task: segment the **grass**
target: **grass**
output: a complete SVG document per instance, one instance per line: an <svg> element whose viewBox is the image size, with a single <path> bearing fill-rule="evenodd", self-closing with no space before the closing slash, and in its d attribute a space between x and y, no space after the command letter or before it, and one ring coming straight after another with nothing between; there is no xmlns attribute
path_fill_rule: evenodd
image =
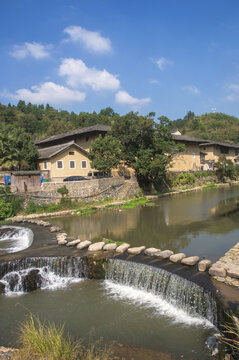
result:
<svg viewBox="0 0 239 360"><path fill-rule="evenodd" d="M120 207L123 209L132 209L140 205L143 205L147 203L149 201L145 198L143 197L141 198L132 200L128 203L125 204Z"/></svg>
<svg viewBox="0 0 239 360"><path fill-rule="evenodd" d="M88 209L84 209L75 211L74 214L77 215L82 215L80 216L85 215L92 214L96 212L96 209L94 208L90 208Z"/></svg>
<svg viewBox="0 0 239 360"><path fill-rule="evenodd" d="M204 190L213 189L217 188L218 186L216 184L212 183L210 184L208 184L204 186L203 187Z"/></svg>
<svg viewBox="0 0 239 360"><path fill-rule="evenodd" d="M126 242L119 241L115 241L111 239L106 239L105 242L105 244L110 244L114 243L118 246L119 246L125 243ZM102 236L100 240L103 241L103 237Z"/></svg>
<svg viewBox="0 0 239 360"><path fill-rule="evenodd" d="M222 325L223 331L224 337L223 335L222 341L227 345L232 348L233 354L234 356L235 354L235 359L239 357L236 356L239 356L239 320L237 317L228 315L229 317L229 321Z"/></svg>
<svg viewBox="0 0 239 360"><path fill-rule="evenodd" d="M64 334L64 325L57 326L53 323L48 322L42 323L37 316L30 315L26 321L20 325L18 338L19 350L13 355L12 360L109 360L111 357L111 348L102 347L102 341L90 342L88 348L84 347L81 340L77 342L73 341L70 336Z"/></svg>

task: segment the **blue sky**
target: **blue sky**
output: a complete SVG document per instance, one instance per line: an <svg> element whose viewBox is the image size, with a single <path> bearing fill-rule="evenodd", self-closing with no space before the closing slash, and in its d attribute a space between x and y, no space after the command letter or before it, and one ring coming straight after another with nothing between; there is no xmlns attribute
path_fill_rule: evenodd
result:
<svg viewBox="0 0 239 360"><path fill-rule="evenodd" d="M59 109L64 109L78 113L82 111L91 112L110 106L118 113L124 114L132 110L145 114L154 111L157 116L165 115L172 119L182 117L190 110L198 114L209 112L214 106L218 112L239 116L239 0L231 0L107 0L10 0L1 2L0 25L0 102L4 104L17 103L19 99L34 103L47 103Z"/></svg>

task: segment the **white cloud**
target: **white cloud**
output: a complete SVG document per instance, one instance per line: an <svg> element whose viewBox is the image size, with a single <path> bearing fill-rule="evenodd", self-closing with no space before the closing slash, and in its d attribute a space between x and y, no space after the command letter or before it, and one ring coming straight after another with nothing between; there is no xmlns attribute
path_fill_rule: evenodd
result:
<svg viewBox="0 0 239 360"><path fill-rule="evenodd" d="M102 36L99 32L90 31L83 28L79 26L70 26L66 28L63 31L69 35L69 37L68 41L78 42L78 41L82 43L89 51L97 53L108 53L112 51L110 38L109 40L108 38Z"/></svg>
<svg viewBox="0 0 239 360"><path fill-rule="evenodd" d="M186 85L188 86L184 86L182 89L189 92L189 93L194 94L200 94L200 92L198 88L194 85Z"/></svg>
<svg viewBox="0 0 239 360"><path fill-rule="evenodd" d="M153 84L160 85L160 82L159 81L155 79L152 79L148 81L150 82L148 83Z"/></svg>
<svg viewBox="0 0 239 360"><path fill-rule="evenodd" d="M165 70L166 67L173 64L173 62L172 61L167 59L163 57L162 57L158 59L157 58L156 63L161 71Z"/></svg>
<svg viewBox="0 0 239 360"><path fill-rule="evenodd" d="M235 84L236 83L232 84L229 84L226 89L231 93L226 97L227 99L228 100L232 102L239 100L239 84Z"/></svg>
<svg viewBox="0 0 239 360"><path fill-rule="evenodd" d="M107 70L99 70L95 68L88 68L82 60L78 59L69 58L63 60L60 66L59 71L59 75L67 77L67 84L75 88L88 86L97 91L102 90L116 90L120 87L120 82L115 75L110 74Z"/></svg>
<svg viewBox="0 0 239 360"><path fill-rule="evenodd" d="M146 104L147 104L151 101L150 97L140 99L132 96L127 92L125 91L118 91L115 96L115 100L118 104L136 106L136 107L139 106Z"/></svg>
<svg viewBox="0 0 239 360"><path fill-rule="evenodd" d="M84 101L86 96L85 93L76 90L72 90L66 87L56 84L52 82L46 82L38 86L31 86L31 90L27 89L19 89L14 93L4 92L0 95L15 100L25 100L26 102L30 102L34 104L44 104L48 103L50 104L59 105L66 104L74 102L80 102Z"/></svg>
<svg viewBox="0 0 239 360"><path fill-rule="evenodd" d="M30 43L26 42L22 45L14 45L13 47L13 51L10 52L10 55L18 59L23 59L29 56L30 56L36 59L41 59L46 58L50 56L49 50L50 46L48 45L44 45L34 42Z"/></svg>

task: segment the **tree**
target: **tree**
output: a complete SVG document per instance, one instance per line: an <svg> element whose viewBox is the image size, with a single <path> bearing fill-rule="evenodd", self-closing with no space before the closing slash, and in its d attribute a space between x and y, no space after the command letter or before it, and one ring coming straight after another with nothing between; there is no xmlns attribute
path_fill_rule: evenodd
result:
<svg viewBox="0 0 239 360"><path fill-rule="evenodd" d="M226 178L232 179L230 180L236 179L236 169L232 161L228 159L227 159L225 155L223 155L219 157L218 162L215 163L216 173L217 176L220 181L225 181L225 177Z"/></svg>
<svg viewBox="0 0 239 360"><path fill-rule="evenodd" d="M121 159L122 146L119 140L109 135L104 137L104 138L100 135L92 144L89 153L89 158L91 161L91 167L103 172L108 173L113 169L117 167Z"/></svg>

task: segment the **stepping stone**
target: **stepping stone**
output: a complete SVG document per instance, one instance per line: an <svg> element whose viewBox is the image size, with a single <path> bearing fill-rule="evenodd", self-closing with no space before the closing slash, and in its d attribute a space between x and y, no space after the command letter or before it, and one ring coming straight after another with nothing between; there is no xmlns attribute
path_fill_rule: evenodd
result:
<svg viewBox="0 0 239 360"><path fill-rule="evenodd" d="M108 249L108 251L111 250L113 251L114 250L117 248L117 244L115 243L108 243L110 244L105 244L103 248L103 250L107 251Z"/></svg>
<svg viewBox="0 0 239 360"><path fill-rule="evenodd" d="M62 240L64 239L58 241L58 245L66 245L67 244L67 240Z"/></svg>
<svg viewBox="0 0 239 360"><path fill-rule="evenodd" d="M85 249L85 248L90 246L92 243L91 241L87 240L83 241L81 241L81 242L77 244L76 248L79 250L81 250Z"/></svg>
<svg viewBox="0 0 239 360"><path fill-rule="evenodd" d="M180 261L185 258L186 258L186 255L183 253L176 253L178 254L174 254L169 257L169 260L174 263L182 262Z"/></svg>
<svg viewBox="0 0 239 360"><path fill-rule="evenodd" d="M82 241L79 239L78 239L68 242L66 246L70 247L73 246L74 246L80 243Z"/></svg>
<svg viewBox="0 0 239 360"><path fill-rule="evenodd" d="M61 228L56 226L52 226L54 227L50 227L50 232L57 232L61 231Z"/></svg>
<svg viewBox="0 0 239 360"><path fill-rule="evenodd" d="M200 258L197 256L190 256L192 257L187 257L182 259L181 262L182 264L192 266L196 264L196 262L197 264Z"/></svg>
<svg viewBox="0 0 239 360"><path fill-rule="evenodd" d="M174 252L170 250L166 250L158 252L155 254L157 257L163 258L161 259L166 259L170 257L170 256L174 254Z"/></svg>
<svg viewBox="0 0 239 360"><path fill-rule="evenodd" d="M90 245L88 249L88 251L93 252L97 251L101 251L103 248L105 244L105 242L101 241L103 242L98 242Z"/></svg>
<svg viewBox="0 0 239 360"><path fill-rule="evenodd" d="M116 252L120 253L124 253L129 247L130 249L130 245L126 243L120 245L116 248Z"/></svg>
<svg viewBox="0 0 239 360"><path fill-rule="evenodd" d="M208 269L209 269L212 264L212 262L210 260L206 259L205 260L201 260L198 264L198 269L200 272L204 272Z"/></svg>
<svg viewBox="0 0 239 360"><path fill-rule="evenodd" d="M154 248L148 248L146 249L145 249L144 253L146 254L144 255L153 256L157 253L161 251L160 249Z"/></svg>
<svg viewBox="0 0 239 360"><path fill-rule="evenodd" d="M209 274L212 276L226 277L227 272L225 268L219 265L215 264L214 264L210 267L209 272Z"/></svg>
<svg viewBox="0 0 239 360"><path fill-rule="evenodd" d="M139 255L142 251L146 249L146 247L144 246L139 246L141 247L136 247L128 248L128 253L134 255Z"/></svg>

